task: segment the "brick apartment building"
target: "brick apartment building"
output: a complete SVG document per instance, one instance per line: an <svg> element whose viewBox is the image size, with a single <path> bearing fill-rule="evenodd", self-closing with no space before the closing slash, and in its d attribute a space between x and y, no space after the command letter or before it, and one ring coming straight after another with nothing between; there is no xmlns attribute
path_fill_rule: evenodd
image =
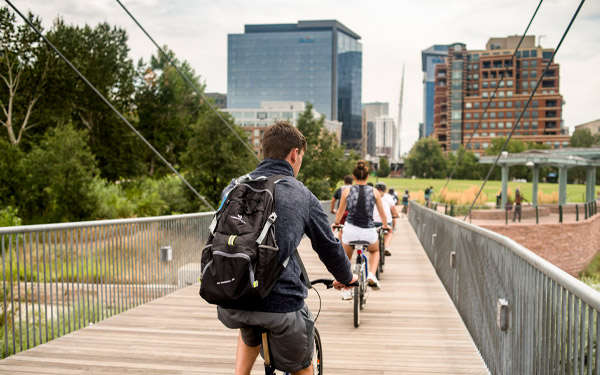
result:
<svg viewBox="0 0 600 375"><path fill-rule="evenodd" d="M473 138L471 148L477 154L483 155L493 139L507 136L516 122L547 63L552 56L553 50L535 46L535 36L526 36L517 53L515 60L511 62L512 55L521 37L516 35L505 38L491 38L488 42L485 50L468 51L465 44L457 43L449 46L445 63L435 65L434 114L434 136L441 144L445 152L458 150L461 145L466 145L477 124L481 120L480 125ZM563 98L559 91L559 65L552 62L514 134L513 139L547 145L554 149L568 146L569 136L562 122L562 108ZM498 90L485 115L483 113L497 86Z"/></svg>

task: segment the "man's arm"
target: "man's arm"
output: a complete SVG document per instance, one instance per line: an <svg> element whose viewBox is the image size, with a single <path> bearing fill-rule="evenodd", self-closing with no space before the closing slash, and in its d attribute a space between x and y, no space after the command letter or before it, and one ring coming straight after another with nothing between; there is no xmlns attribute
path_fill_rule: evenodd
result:
<svg viewBox="0 0 600 375"><path fill-rule="evenodd" d="M323 209L321 204L315 196L311 193L308 222L306 224L305 233L310 238L313 249L317 252L319 258L324 264L329 272L334 276L336 280L343 284L349 284L353 278L353 274L351 270L351 265L344 251L340 241L335 237L333 232L330 227L327 215ZM343 214L343 208L341 204L337 215ZM343 195L340 203L345 204Z"/></svg>
<svg viewBox="0 0 600 375"><path fill-rule="evenodd" d="M335 202L338 200L334 196L331 201L331 205L330 210L331 213L336 214L335 206Z"/></svg>

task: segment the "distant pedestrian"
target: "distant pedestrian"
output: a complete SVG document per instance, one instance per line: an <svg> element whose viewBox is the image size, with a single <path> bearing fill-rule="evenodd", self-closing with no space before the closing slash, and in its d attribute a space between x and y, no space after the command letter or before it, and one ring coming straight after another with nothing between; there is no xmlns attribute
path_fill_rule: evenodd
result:
<svg viewBox="0 0 600 375"><path fill-rule="evenodd" d="M424 193L425 199L425 203L426 207L430 207L431 205L431 198L434 193L433 185L428 188L426 188Z"/></svg>
<svg viewBox="0 0 600 375"><path fill-rule="evenodd" d="M405 190L405 192L402 198L402 216L406 215L407 217L408 215L408 205L410 197L409 192L409 190Z"/></svg>
<svg viewBox="0 0 600 375"><path fill-rule="evenodd" d="M514 207L513 220L512 220L514 223L518 214L518 221L521 222L521 218L522 214L521 209L521 204L523 200L526 200L521 194L520 190L517 188L515 192Z"/></svg>

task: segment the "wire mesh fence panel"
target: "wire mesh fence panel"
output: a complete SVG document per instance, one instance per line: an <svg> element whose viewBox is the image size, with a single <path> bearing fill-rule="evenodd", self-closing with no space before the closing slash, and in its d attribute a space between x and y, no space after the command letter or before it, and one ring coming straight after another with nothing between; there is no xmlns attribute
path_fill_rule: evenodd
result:
<svg viewBox="0 0 600 375"><path fill-rule="evenodd" d="M411 202L409 220L426 252L461 316L491 373L522 374L551 374L556 373L595 374L600 373L600 352L596 349L600 330L600 326L597 318L600 310L600 293L589 287L512 240L490 231L453 218L422 206L415 202Z"/></svg>

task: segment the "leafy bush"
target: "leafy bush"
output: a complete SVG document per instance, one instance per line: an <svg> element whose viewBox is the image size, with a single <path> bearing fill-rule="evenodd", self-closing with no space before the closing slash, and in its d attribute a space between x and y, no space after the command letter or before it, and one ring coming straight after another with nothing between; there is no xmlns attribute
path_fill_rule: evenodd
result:
<svg viewBox="0 0 600 375"><path fill-rule="evenodd" d="M91 216L94 219L112 219L133 217L135 210L135 204L130 201L126 196L120 184L116 184L97 177L96 177L91 185L91 190L90 194L95 198L96 202L95 209Z"/></svg>
<svg viewBox="0 0 600 375"><path fill-rule="evenodd" d="M0 210L0 227L20 226L22 222L21 218L18 215L18 209L11 206L6 207Z"/></svg>

